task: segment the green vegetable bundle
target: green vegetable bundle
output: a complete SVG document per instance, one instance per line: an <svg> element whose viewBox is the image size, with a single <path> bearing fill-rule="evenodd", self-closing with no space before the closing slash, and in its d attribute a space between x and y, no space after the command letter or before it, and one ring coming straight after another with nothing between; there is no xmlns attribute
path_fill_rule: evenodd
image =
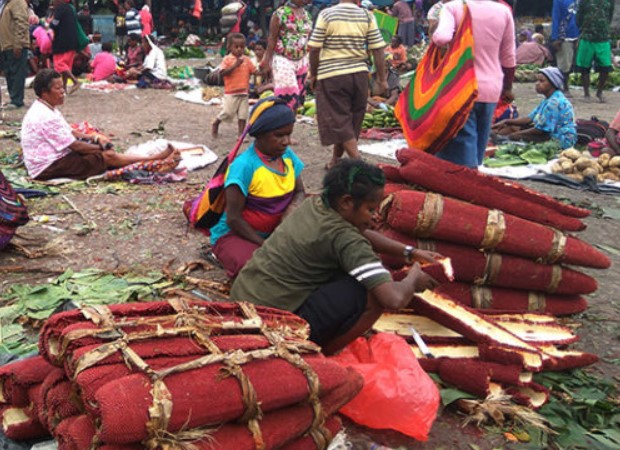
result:
<svg viewBox="0 0 620 450"><path fill-rule="evenodd" d="M483 164L487 167L494 168L532 164L545 164L550 160L555 158L562 147L555 140L542 143L512 143L499 146L492 158L485 158Z"/></svg>
<svg viewBox="0 0 620 450"><path fill-rule="evenodd" d="M399 128L400 125L394 114L394 107L387 105L387 110L383 110L377 107L372 113L365 113L364 120L362 125L362 129L377 128Z"/></svg>
<svg viewBox="0 0 620 450"><path fill-rule="evenodd" d="M201 48L194 46L190 46L174 45L169 47L164 50L164 54L167 59L184 59L201 58L205 58L205 53Z"/></svg>

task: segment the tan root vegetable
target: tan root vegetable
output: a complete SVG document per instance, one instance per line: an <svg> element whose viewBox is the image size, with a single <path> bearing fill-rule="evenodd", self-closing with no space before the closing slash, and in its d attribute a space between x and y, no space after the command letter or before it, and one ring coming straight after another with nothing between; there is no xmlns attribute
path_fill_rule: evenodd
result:
<svg viewBox="0 0 620 450"><path fill-rule="evenodd" d="M581 156L581 152L573 148L565 150L561 153L561 156L571 159L573 161L577 160Z"/></svg>
<svg viewBox="0 0 620 450"><path fill-rule="evenodd" d="M593 166L594 162L592 159L585 157L582 156L575 161L575 165L578 170L582 171L585 169Z"/></svg>
<svg viewBox="0 0 620 450"><path fill-rule="evenodd" d="M620 156L615 156L611 158L609 162L609 166L613 168L618 167L620 167Z"/></svg>
<svg viewBox="0 0 620 450"><path fill-rule="evenodd" d="M582 172L583 177L597 177L599 173L596 168L590 167L586 167Z"/></svg>

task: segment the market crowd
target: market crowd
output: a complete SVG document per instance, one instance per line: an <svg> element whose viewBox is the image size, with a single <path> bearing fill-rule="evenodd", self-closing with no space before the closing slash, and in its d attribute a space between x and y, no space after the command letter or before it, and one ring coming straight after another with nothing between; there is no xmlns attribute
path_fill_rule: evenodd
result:
<svg viewBox="0 0 620 450"><path fill-rule="evenodd" d="M236 18L225 38L225 55L218 69L225 88L221 110L211 125L212 138L217 138L222 122L236 123L240 147L249 135L255 139L240 155L227 159L219 194L225 205L209 226L211 248L204 256L221 265L233 280L231 298L294 311L309 322L313 339L330 352L336 351L369 328L384 310L406 307L414 292L433 287L437 282L421 270L420 263L432 263L442 256L398 242L372 231L373 220L382 199L385 178L381 169L361 161L358 145L363 120L370 108L388 109L401 100L399 75L416 69L421 62L410 50L425 44L461 52L459 37L465 27L472 37L473 67L477 84L474 102L460 112L463 124L435 156L476 169L482 162L490 137L539 142L553 139L566 149L577 142L573 107L567 96L567 78L574 65L584 76L584 96L589 97L589 74L594 62L601 75L596 96L602 102L605 76L612 68L609 20L614 9L612 0L554 1L552 33L546 38L544 29L516 31L510 2L489 0L439 1L426 10L423 3L398 0L383 13L398 20L398 30L386 44L370 1L343 0L312 15L307 0L290 0L273 10L264 37L252 26L241 26L245 2L229 2L227 11ZM6 0L0 15L0 43L11 108L22 108L29 53L38 57L34 87L37 98L24 117L21 140L25 165L32 178L42 180L66 176L81 179L139 162L178 160L178 151L171 147L147 159L117 154L105 136L82 133L71 128L57 108L80 85L73 67L79 54L90 52L93 80L134 81L143 86L166 83L166 61L152 33L155 25L147 5L139 10L133 0L126 0L116 17L117 47L124 57L120 70L110 42L100 42L95 33L90 42L79 25L75 8L64 0L54 0L52 13L44 20L32 15L25 0ZM292 149L296 110L305 103L308 90L315 96L320 144L332 147L320 196L307 197L303 181L304 163ZM556 66L540 67L535 89L544 98L528 116L502 115L515 100L511 87L519 58L535 56L540 49L544 60L555 58ZM402 281L394 281L377 254L400 257L412 267ZM250 110L250 97L269 89L273 94L257 100ZM450 121L434 125L449 134ZM538 48L549 41L556 55ZM177 30L177 38L190 39L187 31Z"/></svg>

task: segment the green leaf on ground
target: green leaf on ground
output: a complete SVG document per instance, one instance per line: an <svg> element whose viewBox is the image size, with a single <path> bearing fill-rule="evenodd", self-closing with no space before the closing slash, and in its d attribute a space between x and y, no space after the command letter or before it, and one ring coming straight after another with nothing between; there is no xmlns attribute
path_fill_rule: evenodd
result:
<svg viewBox="0 0 620 450"><path fill-rule="evenodd" d="M473 399L478 398L475 396L455 388L445 388L440 390L441 401L443 406L447 406L452 403L458 400L463 399Z"/></svg>

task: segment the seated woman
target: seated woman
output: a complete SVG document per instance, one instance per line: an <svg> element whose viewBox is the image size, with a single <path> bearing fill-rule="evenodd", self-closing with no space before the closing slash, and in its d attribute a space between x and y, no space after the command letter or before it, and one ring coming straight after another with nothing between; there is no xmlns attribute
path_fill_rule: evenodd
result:
<svg viewBox="0 0 620 450"><path fill-rule="evenodd" d="M167 70L164 52L154 44L150 35L146 35L142 37L142 48L145 56L142 64L127 71L127 77L130 79L138 79L138 87L147 87L152 84L166 81L167 77Z"/></svg>
<svg viewBox="0 0 620 450"><path fill-rule="evenodd" d="M246 151L237 157L230 166L226 175L225 186L226 210L216 225L210 229L213 252L223 265L229 277L235 277L257 249L282 221L303 199L305 194L301 176L304 165L289 146L295 121L295 115L285 102L274 97L270 97L259 101L251 112L249 134L256 138Z"/></svg>
<svg viewBox="0 0 620 450"><path fill-rule="evenodd" d="M620 155L620 111L619 109L613 120L610 124L605 136L605 140L606 146L602 150L602 152L606 153L613 157L614 156Z"/></svg>
<svg viewBox="0 0 620 450"><path fill-rule="evenodd" d="M65 95L61 74L51 69L42 69L35 77L33 85L37 98L27 112L22 122L21 139L24 163L31 178L38 180L45 180L63 177L77 179L83 179L100 174L111 168L119 168L138 162L170 158L180 158L179 152L171 147L152 157L143 157L116 153L108 139L97 136L89 136L73 130L56 107L63 104Z"/></svg>
<svg viewBox="0 0 620 450"><path fill-rule="evenodd" d="M377 70L373 71L369 81L369 89L368 104L373 108L379 108L386 109L382 104L393 106L395 106L400 95L401 90L400 79L397 73L388 65L386 59L385 69L387 76L388 89L386 97L374 96L371 94L376 91L377 77Z"/></svg>
<svg viewBox="0 0 620 450"><path fill-rule="evenodd" d="M345 159L334 166L324 177L322 195L306 199L274 232L262 247L258 249L233 283L230 298L235 301L245 301L291 311L308 321L311 332L310 339L323 347L323 352L329 354L342 348L369 329L385 309L397 310L408 306L415 292L434 287L437 282L421 271L419 264L415 263L402 281L394 282L389 272L382 264L376 252L403 257L407 262L420 261L434 261L440 254L419 250L388 238L370 229L375 215L383 198L384 176L381 170L360 160Z"/></svg>
<svg viewBox="0 0 620 450"><path fill-rule="evenodd" d="M115 80L121 82L129 80L136 80L140 74L140 70L137 69L143 66L142 65L144 60L144 50L141 44L141 36L132 32L128 37L126 53L126 57L120 64L121 68L116 71Z"/></svg>
<svg viewBox="0 0 620 450"><path fill-rule="evenodd" d="M554 67L547 67L539 71L538 78L535 86L537 93L544 95L545 99L527 116L514 119L503 120L493 125L492 130L496 135L506 136L512 140L520 140L530 142L541 142L554 139L565 149L574 146L577 141L577 134L573 107L563 94L563 76L560 70Z"/></svg>

